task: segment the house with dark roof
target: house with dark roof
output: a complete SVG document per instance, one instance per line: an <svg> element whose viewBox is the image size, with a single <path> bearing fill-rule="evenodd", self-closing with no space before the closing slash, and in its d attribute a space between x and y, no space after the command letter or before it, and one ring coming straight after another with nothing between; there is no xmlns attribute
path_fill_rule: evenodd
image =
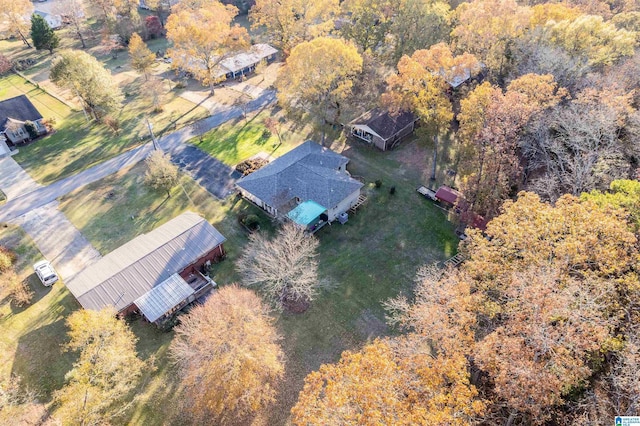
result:
<svg viewBox="0 0 640 426"><path fill-rule="evenodd" d="M394 148L398 144L405 138L413 132L418 119L413 113L406 111L393 114L387 111L376 108L363 114L349 124L351 135L384 151Z"/></svg>
<svg viewBox="0 0 640 426"><path fill-rule="evenodd" d="M312 141L307 141L260 169L240 179L236 185L241 195L263 209L274 217L286 217L311 230L320 223L332 222L342 213L357 205L363 183L351 177L346 168L349 159L328 149Z"/></svg>
<svg viewBox="0 0 640 426"><path fill-rule="evenodd" d="M33 122L39 135L46 133L46 128L43 122L43 117L35 107L29 100L26 95L21 95L16 97L0 101L0 135L4 135L9 142L14 145L24 141L30 138L24 124L28 121Z"/></svg>
<svg viewBox="0 0 640 426"><path fill-rule="evenodd" d="M206 267L224 256L223 242L227 239L202 217L192 212L187 212L180 215L148 233L137 237L103 257L66 282L66 286L85 309L99 310L108 306L114 307L118 313L123 315L139 311L149 322L160 323L182 308L209 291L215 286L215 282L204 273Z"/></svg>

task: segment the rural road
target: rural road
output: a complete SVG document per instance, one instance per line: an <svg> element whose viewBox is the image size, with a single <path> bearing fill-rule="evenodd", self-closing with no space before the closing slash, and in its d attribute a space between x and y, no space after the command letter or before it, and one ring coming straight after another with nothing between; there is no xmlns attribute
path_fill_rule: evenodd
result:
<svg viewBox="0 0 640 426"><path fill-rule="evenodd" d="M226 188L231 188L233 181L231 177L232 169L197 148L185 148L187 141L220 125L242 116L242 110L237 107L229 107L191 125L161 137L158 142L162 149L172 155L176 154L175 163L183 167L199 183L218 198L224 198L227 194ZM28 177L36 186L29 183L20 191L11 191L13 195L0 209L0 222L6 222L25 214L81 187L99 180L120 170L134 165L145 158L153 148L151 143L147 143L88 169L44 187L40 187ZM266 107L275 100L275 92L269 91L247 104L247 111L253 111ZM5 190L2 186L3 182L9 182L12 168L4 165L8 162L3 161L0 165L0 189Z"/></svg>

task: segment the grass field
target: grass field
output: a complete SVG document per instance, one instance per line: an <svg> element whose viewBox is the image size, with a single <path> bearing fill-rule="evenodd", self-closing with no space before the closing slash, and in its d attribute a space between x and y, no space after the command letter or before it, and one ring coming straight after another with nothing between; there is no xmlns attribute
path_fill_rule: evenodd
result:
<svg viewBox="0 0 640 426"><path fill-rule="evenodd" d="M207 110L179 97L170 80L164 80L166 88L163 112L153 113L151 102L141 96L144 77L131 69L127 52L121 52L116 59L89 49L110 71L125 96L122 108L113 115L119 121L121 129L117 134L101 124L88 123L79 107L74 111L48 94L45 90L53 91L75 103L72 95L49 82L49 70L53 56L41 54L32 49L24 49L17 40L0 42L14 59L30 58L36 61L35 65L24 71L25 75L37 83L38 87L15 75L10 75L0 78L0 100L25 93L45 119L55 118L55 133L21 148L19 154L15 158L37 182L47 184L76 173L119 154L149 138L145 118L149 119L157 136L207 116ZM149 47L153 50L165 50L167 45L166 38L149 41ZM167 70L167 64L158 62L155 72L161 74ZM64 43L74 46L69 40Z"/></svg>
<svg viewBox="0 0 640 426"><path fill-rule="evenodd" d="M443 260L456 253L457 243L452 224L447 222L443 213L415 192L415 184L423 172L400 163L398 159L410 154L411 146L386 154L356 144L343 152L352 159L350 166L351 173L364 177L367 183L364 190L369 199L357 214L351 217L346 225L327 226L317 234L321 242L319 258L322 290L308 311L300 315L279 314L277 324L284 338L283 345L287 354L287 372L277 403L265 416L267 424L284 424L302 386L304 377L323 363L336 361L345 349L356 349L369 340L392 332L385 324L381 302L402 292L410 293L417 267L424 264ZM140 164L127 173L110 177L61 199L61 208L69 218L100 251L108 252L136 235L148 231L187 209L198 211L210 220L229 240L224 244L229 256L220 265L215 278L222 286L239 280L232 265L246 242L246 235L237 222L239 212L256 211L254 207L233 197L221 202L214 199L187 177L183 177L182 182L191 200L177 186L168 200L163 194L146 189L142 183L143 168ZM131 414L133 421L161 425L176 414L170 401L172 387L171 369L165 356L172 333L158 333L141 324L134 324L144 351L157 357L159 369L142 391L142 398ZM377 190L371 182L382 178L383 186ZM260 212L264 227L269 228L270 221ZM388 193L391 186L396 186L396 194Z"/></svg>
<svg viewBox="0 0 640 426"><path fill-rule="evenodd" d="M306 140L311 139L319 141L321 136L308 121L303 121L288 119L278 108L269 108L256 114L249 114L247 120L240 118L229 122L203 135L202 143L199 138L194 138L190 142L226 164L232 166L260 152L264 152L275 157L282 155ZM264 123L267 118L272 118L279 121L278 129L280 133L280 139L274 131L269 135L265 135L266 128Z"/></svg>

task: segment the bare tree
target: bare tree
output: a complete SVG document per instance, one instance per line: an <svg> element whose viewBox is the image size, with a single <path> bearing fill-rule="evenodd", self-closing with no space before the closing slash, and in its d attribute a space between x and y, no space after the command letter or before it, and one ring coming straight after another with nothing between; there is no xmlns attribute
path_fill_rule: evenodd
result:
<svg viewBox="0 0 640 426"><path fill-rule="evenodd" d="M244 253L238 261L237 267L244 280L244 284L248 286L259 286L265 295L279 307L297 311L305 310L310 302L316 294L318 282L318 263L316 259L319 242L315 237L304 232L304 230L292 223L285 223L278 232L275 238L269 239L261 234L252 234Z"/></svg>
<svg viewBox="0 0 640 426"><path fill-rule="evenodd" d="M528 171L544 170L545 174L531 183L531 189L550 199L554 199L565 192L575 195L597 188L605 188L613 179L625 177L628 164L624 157L624 153L618 137L619 133L619 114L616 109L603 103L587 103L574 101L567 106L559 106L547 116L540 118L529 130L528 137L523 139L520 146L528 162Z"/></svg>
<svg viewBox="0 0 640 426"><path fill-rule="evenodd" d="M202 305L197 306L181 319L181 323L175 329L176 336L171 347L171 354L178 364L184 398L180 398L191 413L195 424L208 424L214 419L216 424L222 424L255 413L273 401L275 396L274 386L282 377L284 370L284 354L278 342L280 338L276 331L268 308L253 291L233 285L219 289Z"/></svg>
<svg viewBox="0 0 640 426"><path fill-rule="evenodd" d="M83 2L82 0L62 0L54 4L54 11L61 16L64 20L72 26L73 31L80 41L83 49L87 47L82 33L86 30L86 15Z"/></svg>

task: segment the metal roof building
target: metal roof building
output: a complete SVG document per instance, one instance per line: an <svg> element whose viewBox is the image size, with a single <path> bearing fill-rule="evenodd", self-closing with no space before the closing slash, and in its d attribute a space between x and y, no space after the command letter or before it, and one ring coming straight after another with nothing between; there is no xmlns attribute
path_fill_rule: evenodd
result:
<svg viewBox="0 0 640 426"><path fill-rule="evenodd" d="M213 251L225 241L225 237L203 218L193 212L186 212L148 233L141 235L113 251L75 276L66 283L67 287L85 309L99 310L107 306L113 306L119 313L139 301L145 307L154 306L146 312L155 312L160 308L169 310L176 297L189 297L184 285L188 286L187 282L178 283L172 277ZM136 305L144 312L142 306Z"/></svg>

